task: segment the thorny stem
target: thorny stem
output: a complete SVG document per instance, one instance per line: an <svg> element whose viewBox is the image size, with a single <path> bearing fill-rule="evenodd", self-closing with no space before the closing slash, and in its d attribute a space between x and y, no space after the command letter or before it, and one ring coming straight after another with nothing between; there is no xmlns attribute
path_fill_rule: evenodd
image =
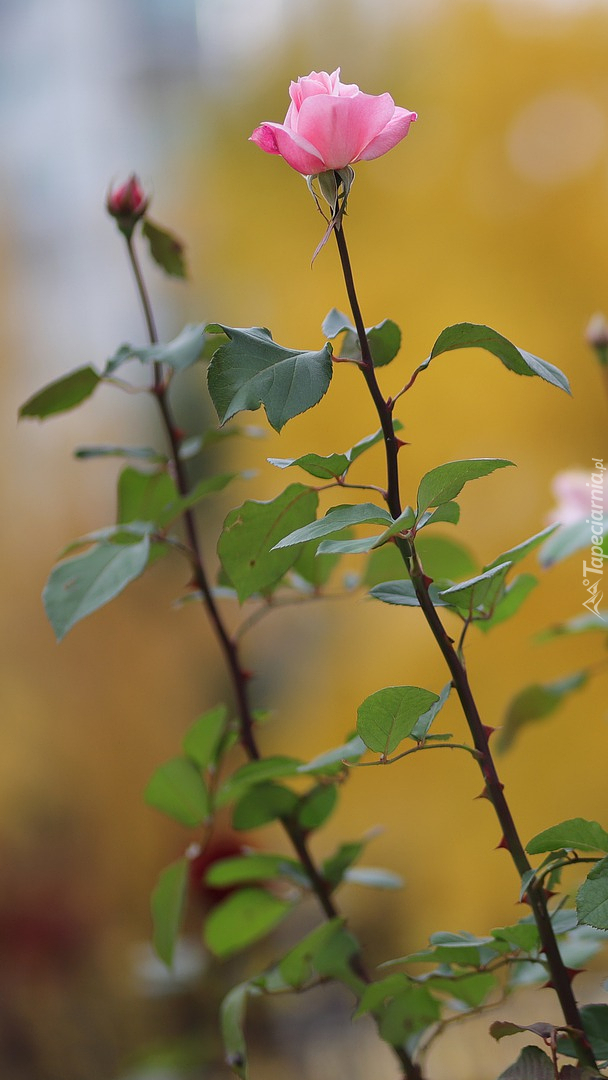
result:
<svg viewBox="0 0 608 1080"><path fill-rule="evenodd" d="M484 780L484 794L492 804L502 829L501 847L508 849L520 877L530 872L531 868L503 791L489 746L490 729L483 725L469 683L466 668L451 639L445 630L429 594L429 580L424 574L412 541L398 539L397 544L412 580L420 606L452 677L452 681L468 724ZM359 339L363 361L361 367L384 433L387 464L387 504L394 519L401 513L397 454L400 447L395 435L392 414L392 402L386 401L378 385L356 291L342 221L340 226L334 230L348 296ZM527 889L526 898L533 912L550 974L549 983L557 994L567 1026L581 1033L577 1038L578 1059L581 1064L597 1068L593 1053L584 1032L581 1016L571 985L571 976L562 959L550 917L543 888L533 879Z"/></svg>
<svg viewBox="0 0 608 1080"><path fill-rule="evenodd" d="M185 509L182 518L189 546L193 575L193 584L200 592L205 609L215 632L230 674L238 711L241 743L250 760L257 761L261 756L254 733L254 719L248 692L249 673L241 665L237 641L228 634L210 587L202 556L195 518L191 509ZM327 920L339 918L339 912L331 894L331 887L318 870L308 848L306 833L298 823L286 816L280 819L311 884L311 888ZM170 445L171 461L179 494L184 497L189 494L189 484L180 452L182 436L175 423L168 396L168 387L163 375L161 364L155 364L153 393L158 403L166 436ZM132 241L127 237L127 248L137 287L151 344L157 344L158 338L150 300ZM394 1052L402 1065L405 1080L423 1080L423 1075L419 1067L413 1063L404 1048L394 1047ZM358 952L350 961L353 974L366 985L373 981Z"/></svg>

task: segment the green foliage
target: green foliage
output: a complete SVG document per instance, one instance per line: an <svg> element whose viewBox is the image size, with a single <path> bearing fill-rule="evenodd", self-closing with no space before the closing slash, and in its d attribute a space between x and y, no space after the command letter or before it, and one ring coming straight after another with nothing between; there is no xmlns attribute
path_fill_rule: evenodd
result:
<svg viewBox="0 0 608 1080"><path fill-rule="evenodd" d="M418 519L431 507L436 507L442 504L451 502L459 493L468 481L488 475L498 469L515 464L505 459L489 459L462 460L449 462L434 468L424 475L419 485L417 499L417 515Z"/></svg>
<svg viewBox="0 0 608 1080"><path fill-rule="evenodd" d="M213 909L207 918L204 930L204 940L211 952L220 959L225 959L241 951L267 935L282 921L292 908L292 903L281 899L262 888L248 887L233 893Z"/></svg>
<svg viewBox="0 0 608 1080"><path fill-rule="evenodd" d="M153 943L158 956L170 967L172 963L175 947L183 918L189 875L189 860L182 858L162 871L151 896L151 908L153 923Z"/></svg>
<svg viewBox="0 0 608 1080"><path fill-rule="evenodd" d="M166 344L160 343L142 347L135 347L129 344L123 344L107 362L104 371L104 377L111 376L129 361L136 359L146 366L152 366L156 363L165 364L176 372L181 372L194 365L202 356L207 342L204 325L186 325L177 337Z"/></svg>
<svg viewBox="0 0 608 1080"><path fill-rule="evenodd" d="M317 493L312 489L296 483L270 502L247 501L227 515L218 544L218 552L224 571L234 587L241 603L254 594L275 586L298 558L299 548L279 543L288 533L301 532L314 517L318 501Z"/></svg>
<svg viewBox="0 0 608 1080"><path fill-rule="evenodd" d="M50 384L42 390L30 397L19 410L19 418L25 417L43 419L51 415L67 411L76 407L93 394L102 377L92 367L87 366L75 371Z"/></svg>
<svg viewBox="0 0 608 1080"><path fill-rule="evenodd" d="M332 375L332 352L329 344L317 352L285 349L274 342L269 331L264 328L239 329L211 323L205 329L210 333L225 333L229 339L228 343L220 346L213 355L208 371L208 389L222 425L242 410L256 410L264 405L269 422L276 431L280 431L287 421L299 415L318 403L328 390Z"/></svg>
<svg viewBox="0 0 608 1080"><path fill-rule="evenodd" d="M421 370L425 369L436 355L463 348L480 348L494 355L510 370L520 375L529 376L536 375L553 385L570 393L567 377L556 367L526 351L518 348L496 331L484 325L465 323L460 323L446 328L438 337L427 360L419 366Z"/></svg>
<svg viewBox="0 0 608 1080"><path fill-rule="evenodd" d="M365 330L374 366L379 367L389 364L397 355L401 346L401 331L397 324L389 319L385 319L380 323ZM332 339L344 333L344 337L340 351L342 356L353 360L360 361L362 357L360 342L355 327L346 315L334 308L329 312L324 321L322 328L326 337Z"/></svg>
<svg viewBox="0 0 608 1080"><path fill-rule="evenodd" d="M187 276L184 258L184 246L174 235L167 230L153 223L146 217L142 224L142 234L148 240L150 253L155 262L169 275L183 279Z"/></svg>
<svg viewBox="0 0 608 1080"><path fill-rule="evenodd" d="M547 684L534 684L520 691L511 702L507 710L503 724L497 736L497 748L501 753L510 748L522 728L532 723L545 718L554 712L568 695L583 687L588 679L586 671L581 671Z"/></svg>
<svg viewBox="0 0 608 1080"><path fill-rule="evenodd" d="M43 592L43 600L47 616L59 642L75 624L104 605L122 592L127 585L142 574L149 560L150 538L146 535L136 543L126 544L100 543L84 553L58 563L52 570Z"/></svg>
<svg viewBox="0 0 608 1080"><path fill-rule="evenodd" d="M144 797L147 804L156 808L186 826L191 827L203 824L210 815L210 800L204 781L199 770L189 758L176 757L160 765L152 775L145 790Z"/></svg>
<svg viewBox="0 0 608 1080"><path fill-rule="evenodd" d="M564 821L536 835L526 846L526 851L530 854L535 854L553 851L561 848L582 851L597 851L608 852L608 834L599 823L579 818Z"/></svg>

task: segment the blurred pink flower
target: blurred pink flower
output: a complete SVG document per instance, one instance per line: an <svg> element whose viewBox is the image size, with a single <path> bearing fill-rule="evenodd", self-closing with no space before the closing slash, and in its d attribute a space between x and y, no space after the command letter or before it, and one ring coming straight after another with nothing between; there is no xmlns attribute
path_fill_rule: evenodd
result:
<svg viewBox="0 0 608 1080"><path fill-rule="evenodd" d="M587 518L590 512L590 502L589 475L582 470L573 469L556 474L552 482L552 490L557 502L549 517L549 522L557 522L563 525L568 525Z"/></svg>
<svg viewBox="0 0 608 1080"><path fill-rule="evenodd" d="M281 155L290 166L301 174L309 176L332 170L339 170L358 161L379 157L397 145L408 133L410 124L417 119L417 114L396 106L390 94L370 95L361 92L356 84L341 84L339 68L330 75L325 72L313 72L290 85L291 103L283 124L266 122L255 129L250 139L266 152Z"/></svg>

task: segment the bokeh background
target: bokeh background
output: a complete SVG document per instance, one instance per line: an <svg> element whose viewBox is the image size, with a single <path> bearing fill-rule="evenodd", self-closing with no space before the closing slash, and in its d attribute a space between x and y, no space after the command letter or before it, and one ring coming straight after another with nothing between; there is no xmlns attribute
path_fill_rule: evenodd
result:
<svg viewBox="0 0 608 1080"><path fill-rule="evenodd" d="M183 566L165 561L56 646L39 597L52 562L70 539L113 520L116 464L76 461L71 450L86 442L147 443L159 438L149 404L104 387L79 411L41 424L15 421L19 404L46 382L86 362L100 366L122 341L144 343L144 331L123 249L103 207L107 186L136 170L154 193L151 215L187 240L190 277L185 286L148 271L162 336L170 338L189 320L268 326L283 345L318 348L325 312L347 305L332 244L309 266L323 226L300 176L246 141L262 119L283 120L291 77L341 65L344 79L420 113L408 139L384 159L358 167L347 230L367 324L392 317L404 327L404 351L381 379L386 392L399 390L446 324L482 321L566 370L573 386L572 400L537 380L517 379L484 353L452 354L436 361L399 410L409 444L400 461L412 495L421 472L452 457L502 456L519 465L473 485L462 498L462 538L481 563L543 527L552 508L551 477L605 455L608 399L583 333L591 314L608 306L608 4L541 0L114 0L5 0L0 6L2 156L0 187L3 491L0 807L0 1069L6 1080L154 1080L225 1076L216 1029L216 1002L243 971L239 962L211 965L193 936L174 977L167 978L149 954L148 896L161 867L182 853L191 837L144 806L142 792L153 768L175 752L185 727L226 692L219 657L200 613L171 606L185 584ZM319 855L381 823L367 861L404 874L405 891L391 895L344 888L340 901L376 962L421 946L433 929L483 931L517 918L516 883L487 804L472 801L480 785L472 762L447 755L420 755L389 770L364 770L347 785L341 809L316 844ZM551 680L593 662L599 674L554 717L524 733L500 765L524 837L569 816L605 819L606 704L601 635L534 644L538 630L582 611L581 561L577 555L544 579L519 619L488 636L470 634L469 664L486 722L499 725L513 692L533 680ZM247 641L258 701L277 710L263 737L269 750L310 756L343 740L364 697L382 685L412 682L438 689L446 679L418 615L354 600L277 615ZM253 1012L254 1077L395 1077L395 1066L360 1021L350 1036L349 1000L322 995ZM339 367L324 404L277 435L231 444L228 461L258 472L218 500L209 526L208 558L224 511L248 497L273 497L285 480L265 458L345 449L377 426L356 371ZM428 1061L432 1080L491 1080L516 1054L517 1044L494 1046L485 1021L446 1034ZM213 421L198 376L175 399L186 427ZM549 991L540 991L508 1013L532 1021L555 1014ZM288 928L243 967L250 974L291 940ZM578 984L586 996L603 999L601 964ZM382 457L370 454L359 474L376 480ZM449 729L464 734L458 710L449 705Z"/></svg>

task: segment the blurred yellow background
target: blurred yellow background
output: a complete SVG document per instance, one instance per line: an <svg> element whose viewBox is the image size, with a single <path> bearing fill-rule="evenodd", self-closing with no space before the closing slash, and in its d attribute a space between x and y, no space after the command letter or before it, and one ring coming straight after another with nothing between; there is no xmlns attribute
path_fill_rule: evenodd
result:
<svg viewBox="0 0 608 1080"><path fill-rule="evenodd" d="M284 346L319 348L324 314L347 303L332 243L309 265L324 226L300 176L246 140L258 122L284 118L290 78L341 65L343 78L420 114L406 141L383 159L358 166L346 230L367 325L392 317L404 330L404 350L381 377L386 393L398 391L447 324L482 321L567 372L573 399L537 380L517 379L486 353L454 353L438 358L397 410L410 445L400 453L405 501L411 501L423 471L460 457L507 457L519 466L473 484L463 496L461 537L481 564L546 525L554 473L605 456L608 400L583 332L594 311L608 308L608 5L602 2L354 0L138 0L28 0L0 11L4 161L0 186L1 328L7 392L3 395L4 581L2 671L4 734L0 766L2 882L0 889L0 1059L6 1080L162 1080L224 1074L213 1039L202 1048L198 1027L213 1030L214 997L239 977L239 964L212 973L212 991L171 989L143 976L150 890L161 867L181 854L191 838L143 805L142 792L155 765L176 752L185 727L226 693L218 652L199 611L170 606L185 583L183 565L163 560L113 604L75 628L58 648L39 597L51 565L67 541L113 520L116 463L73 459L75 445L157 441L156 417L147 403L104 386L81 410L42 424L14 423L19 404L43 384L84 363L100 366L121 342L144 343L144 331L124 253L103 207L107 186L135 169L154 192L151 217L182 235L188 245L189 283L176 284L151 267L148 276L162 336L172 338L186 321L268 326ZM352 776L337 815L315 842L320 856L378 823L386 826L364 861L404 874L404 892L379 895L348 886L339 897L376 962L420 946L435 929L479 931L518 918L517 883L487 804L478 802L478 771L465 756L434 754ZM525 732L500 766L523 838L573 815L605 821L606 706L601 635L533 644L536 631L582 611L581 560L577 555L546 576L514 623L469 638L469 667L486 723L498 725L515 690L597 663L601 673L554 717ZM277 614L246 641L259 703L277 710L263 737L266 749L312 757L353 729L358 703L380 686L412 682L438 691L446 677L419 615L358 599ZM246 498L270 498L298 475L277 472L265 459L344 450L378 426L356 371L340 365L321 407L260 440L230 444L230 461L259 473L220 496L206 541L210 561L223 512ZM350 1044L297 1019L300 1003L258 1016L262 1055L251 1077L340 1075L394 1077L395 1066L357 1026ZM490 1041L484 1020L474 1041L465 1027L431 1058L430 1080L491 1080L517 1053ZM169 1055L141 1063L146 1046L189 1035L208 1064L186 1072ZM187 425L213 421L201 387L193 379L175 402ZM358 478L381 482L382 455L373 451L358 467ZM538 991L527 1022L551 1015L550 993ZM463 721L450 703L445 725L463 737ZM336 1005L340 1031L348 1033L348 1003ZM600 970L582 989L597 998Z"/></svg>

